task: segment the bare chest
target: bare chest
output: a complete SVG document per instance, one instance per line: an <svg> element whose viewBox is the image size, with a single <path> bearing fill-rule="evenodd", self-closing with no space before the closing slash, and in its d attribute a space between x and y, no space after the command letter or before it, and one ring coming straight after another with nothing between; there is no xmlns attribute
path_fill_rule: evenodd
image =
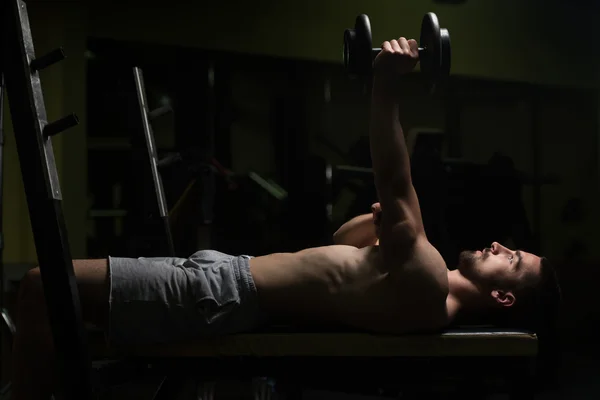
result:
<svg viewBox="0 0 600 400"><path fill-rule="evenodd" d="M404 265L386 266L375 264L371 270L380 272L371 275L378 279L359 279L363 284L370 282L359 290L350 291L347 296L342 296L338 310L346 323L359 327L383 332L400 333L438 327L445 319L448 288L447 268L441 257L434 256L420 257L407 261Z"/></svg>
<svg viewBox="0 0 600 400"><path fill-rule="evenodd" d="M447 293L444 289L443 283L429 281L421 276L406 273L401 276L388 276L380 282L364 291L350 293L346 296L342 296L336 301L337 311L342 323L360 328L379 332L402 333L432 328L438 325L444 316Z"/></svg>

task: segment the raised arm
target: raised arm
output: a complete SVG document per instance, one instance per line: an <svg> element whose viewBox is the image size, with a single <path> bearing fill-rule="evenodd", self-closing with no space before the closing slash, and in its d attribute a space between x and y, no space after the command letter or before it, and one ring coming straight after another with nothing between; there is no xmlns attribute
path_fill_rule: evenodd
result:
<svg viewBox="0 0 600 400"><path fill-rule="evenodd" d="M370 134L370 146L375 182L382 210L380 244L383 257L391 261L407 256L418 238L425 236L418 199L412 183L409 156L402 128L399 119L399 97L401 93L400 81L403 75L413 70L418 60L418 49L416 41L401 39L383 43L381 52L374 61L374 70L371 109Z"/></svg>

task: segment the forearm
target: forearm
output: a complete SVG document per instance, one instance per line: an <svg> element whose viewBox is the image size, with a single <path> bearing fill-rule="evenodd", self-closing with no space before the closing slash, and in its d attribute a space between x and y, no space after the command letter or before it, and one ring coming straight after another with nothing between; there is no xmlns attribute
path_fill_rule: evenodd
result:
<svg viewBox="0 0 600 400"><path fill-rule="evenodd" d="M374 175L381 211L381 220L379 224L379 237L381 241L381 252L383 259L392 264L396 263L412 249L417 240L424 232L418 199L412 182L409 156L402 127L399 120L399 97L402 92L401 83L404 75L413 70L419 55L417 41L402 39L383 42L382 49L374 61L374 73L371 104L370 133L370 146Z"/></svg>
<svg viewBox="0 0 600 400"><path fill-rule="evenodd" d="M410 185L410 164L409 155L402 127L399 118L398 88L391 88L379 82L375 76L373 85L371 105L370 132L370 146L375 182L382 204L382 208L386 209L384 202L391 197L403 196L405 191ZM391 191L394 196L385 196L381 191Z"/></svg>
<svg viewBox="0 0 600 400"><path fill-rule="evenodd" d="M365 214L353 218L345 223L334 233L333 238L334 243L358 247L360 248L376 244L377 240L376 230L373 221L372 214Z"/></svg>

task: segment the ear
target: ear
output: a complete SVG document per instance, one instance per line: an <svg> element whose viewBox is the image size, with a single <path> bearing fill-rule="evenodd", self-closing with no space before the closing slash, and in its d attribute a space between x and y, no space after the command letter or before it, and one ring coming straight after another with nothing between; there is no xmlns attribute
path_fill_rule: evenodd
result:
<svg viewBox="0 0 600 400"><path fill-rule="evenodd" d="M515 302L515 297L513 293L509 291L495 290L491 291L491 295L497 303L498 304L503 307L508 307L512 306Z"/></svg>

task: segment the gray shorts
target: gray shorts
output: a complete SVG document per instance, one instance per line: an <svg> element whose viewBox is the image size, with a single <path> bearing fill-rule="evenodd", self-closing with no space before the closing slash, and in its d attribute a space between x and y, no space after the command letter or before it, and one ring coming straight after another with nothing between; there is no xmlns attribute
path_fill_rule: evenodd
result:
<svg viewBox="0 0 600 400"><path fill-rule="evenodd" d="M202 337L239 333L257 328L265 320L258 307L256 290L249 266L249 256L233 256L210 250L203 250L195 253L188 258L124 258L108 257L110 283L108 340L111 345L166 343Z"/></svg>

